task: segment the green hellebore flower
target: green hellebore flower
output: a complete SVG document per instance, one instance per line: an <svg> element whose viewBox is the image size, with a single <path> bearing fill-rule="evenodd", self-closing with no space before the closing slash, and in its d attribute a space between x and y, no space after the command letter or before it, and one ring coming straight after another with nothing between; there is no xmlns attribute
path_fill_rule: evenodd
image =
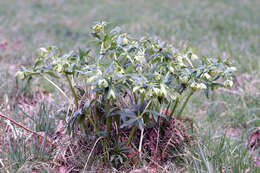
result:
<svg viewBox="0 0 260 173"><path fill-rule="evenodd" d="M169 68L170 73L171 72L174 73L174 69L171 65Z"/></svg>
<svg viewBox="0 0 260 173"><path fill-rule="evenodd" d="M110 99L115 99L116 97L114 92L113 89L110 89L108 93L108 94L107 98Z"/></svg>
<svg viewBox="0 0 260 173"><path fill-rule="evenodd" d="M209 72L210 76L214 77L218 74L218 70L210 70Z"/></svg>
<svg viewBox="0 0 260 173"><path fill-rule="evenodd" d="M15 77L16 75L20 80L24 80L26 77L25 72L21 71L16 72L16 73Z"/></svg>
<svg viewBox="0 0 260 173"><path fill-rule="evenodd" d="M187 83L189 79L187 76L182 76L181 78L180 76L180 81L183 83Z"/></svg>
<svg viewBox="0 0 260 173"><path fill-rule="evenodd" d="M207 89L207 87L204 83L200 83L199 85L199 89Z"/></svg>
<svg viewBox="0 0 260 173"><path fill-rule="evenodd" d="M229 67L228 66L227 71L233 71L233 72L237 70L236 67Z"/></svg>
<svg viewBox="0 0 260 173"><path fill-rule="evenodd" d="M163 92L158 88L153 88L152 93L154 96L162 96L163 94Z"/></svg>
<svg viewBox="0 0 260 173"><path fill-rule="evenodd" d="M141 86L136 86L133 88L133 92L137 92L143 94L145 93L145 89L140 87Z"/></svg>
<svg viewBox="0 0 260 173"><path fill-rule="evenodd" d="M154 74L154 79L156 80L160 80L160 75L157 73Z"/></svg>
<svg viewBox="0 0 260 173"><path fill-rule="evenodd" d="M98 86L101 88L107 88L108 86L108 82L104 79L102 79L98 81Z"/></svg>
<svg viewBox="0 0 260 173"><path fill-rule="evenodd" d="M93 29L95 33L99 33L103 30L103 26L99 24L97 24L91 28Z"/></svg>
<svg viewBox="0 0 260 173"><path fill-rule="evenodd" d="M200 58L195 54L192 54L191 59L191 60L195 61L196 60Z"/></svg>
<svg viewBox="0 0 260 173"><path fill-rule="evenodd" d="M40 48L39 51L40 56L45 56L48 52L49 51L45 48Z"/></svg>
<svg viewBox="0 0 260 173"><path fill-rule="evenodd" d="M124 46L128 44L128 40L125 36L122 41L122 45Z"/></svg>
<svg viewBox="0 0 260 173"><path fill-rule="evenodd" d="M64 70L63 66L60 64L58 64L55 69L58 73L62 73Z"/></svg>
<svg viewBox="0 0 260 173"><path fill-rule="evenodd" d="M196 89L206 89L207 87L204 83L200 83L194 82L190 85L191 88Z"/></svg>
<svg viewBox="0 0 260 173"><path fill-rule="evenodd" d="M227 80L224 82L224 86L228 88L231 88L233 85L233 81L231 80Z"/></svg>
<svg viewBox="0 0 260 173"><path fill-rule="evenodd" d="M205 73L200 76L208 80L211 80L213 78L207 73Z"/></svg>

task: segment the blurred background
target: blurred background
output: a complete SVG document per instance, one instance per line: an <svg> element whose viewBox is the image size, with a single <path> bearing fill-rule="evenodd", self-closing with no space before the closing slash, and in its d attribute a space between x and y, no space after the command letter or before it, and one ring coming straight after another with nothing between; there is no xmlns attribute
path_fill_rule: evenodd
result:
<svg viewBox="0 0 260 173"><path fill-rule="evenodd" d="M0 43L1 41L0 55L1 61L4 59L10 63L22 63L23 61L30 62L32 56L38 47L49 45L56 45L68 50L81 46L85 48L90 40L89 29L95 22L103 20L122 27L124 31L136 36L147 35L158 37L163 40L174 43L177 47L184 42L194 46L198 48L198 54L208 56L230 56L236 61L240 68L238 68L240 72L249 72L259 69L260 41L260 0L254 0L164 0L94 0L28 0L24 1L16 0L0 0Z"/></svg>

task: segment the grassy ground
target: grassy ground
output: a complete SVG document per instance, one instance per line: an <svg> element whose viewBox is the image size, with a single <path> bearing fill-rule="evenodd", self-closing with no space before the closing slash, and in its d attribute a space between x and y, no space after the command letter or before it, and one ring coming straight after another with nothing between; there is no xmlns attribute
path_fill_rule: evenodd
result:
<svg viewBox="0 0 260 173"><path fill-rule="evenodd" d="M114 0L107 1L103 0L58 0L54 1L48 0L29 0L25 1L11 0L6 1L0 0L0 112L4 113L35 130L47 131L45 130L55 131L58 121L48 121L56 115L52 108L53 97L40 96L39 91L43 89L54 91L43 84L39 86L33 86L29 98L25 97L22 102L27 104L20 107L21 100L15 100L16 96L23 92L24 88L20 85L16 87L15 73L21 66L31 64L38 48L49 45L56 45L67 51L81 47L87 47L90 43L89 27L97 21L105 20L122 27L126 31L136 36L149 35L173 43L177 48L186 43L198 48L198 55L231 57L238 70L235 85L232 90L219 90L211 94L211 98L207 99L199 95L195 95L185 114L194 118L199 135L193 147L184 158L188 158L192 155L194 161L184 160L184 166L190 172L214 172L222 169L226 172L253 172L258 170L254 166L251 156L256 157L256 152L252 153L247 150L247 139L260 125L260 48L260 1L256 0L192 0L184 0L180 1L168 0L163 1L153 0L130 0L126 1ZM5 165L10 165L8 168L11 173L18 170L26 172L34 167L48 171L52 167L49 156L49 151L43 151L43 147L36 144L27 152L20 147L20 140L27 137L23 131L11 125L7 125L6 121L0 118L0 158ZM32 104L30 97L38 98L48 105L43 108L39 101ZM17 133L15 139L8 138L8 132ZM29 159L37 155L35 162ZM0 172L5 171L0 165ZM175 164L170 164L173 170ZM20 112L32 113L28 115Z"/></svg>

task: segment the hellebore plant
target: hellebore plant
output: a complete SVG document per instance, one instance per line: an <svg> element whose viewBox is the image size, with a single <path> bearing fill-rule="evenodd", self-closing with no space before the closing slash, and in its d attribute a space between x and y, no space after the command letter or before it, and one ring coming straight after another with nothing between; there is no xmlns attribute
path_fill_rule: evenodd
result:
<svg viewBox="0 0 260 173"><path fill-rule="evenodd" d="M208 98L210 91L218 87L232 87L233 72L237 69L231 65L229 59L200 57L195 54L191 48L187 47L184 51L180 51L170 44L143 37L139 39L133 38L126 33L122 33L119 27L109 30L105 22L102 22L92 27L92 35L96 41L96 49L83 51L80 48L78 52L71 51L69 54L62 54L61 50L55 47L41 48L40 55L36 60L35 64L31 70L24 69L16 73L20 79L32 78L34 76L43 77L53 85L71 102L72 99L50 78L66 79L74 101L74 114L71 116L68 128L69 133L73 130L76 122L83 125L86 121L91 123L97 135L102 138L103 153L107 153L108 144L115 143L119 145L120 141L119 137L122 129L127 127L131 129L125 145L129 145L137 129L143 130L155 122L161 117L166 122L173 118L180 118L190 98L195 92L203 90ZM170 110L170 115L165 115L161 110L163 109ZM115 139L111 137L112 130L117 131Z"/></svg>

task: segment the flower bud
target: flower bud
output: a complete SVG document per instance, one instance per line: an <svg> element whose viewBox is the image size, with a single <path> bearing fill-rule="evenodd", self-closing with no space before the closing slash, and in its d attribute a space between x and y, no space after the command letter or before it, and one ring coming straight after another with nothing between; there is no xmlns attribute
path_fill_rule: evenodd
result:
<svg viewBox="0 0 260 173"><path fill-rule="evenodd" d="M26 78L25 74L26 73L22 71L18 71L16 74L16 75L20 80L24 80Z"/></svg>
<svg viewBox="0 0 260 173"><path fill-rule="evenodd" d="M191 59L191 60L195 61L194 60L200 59L199 58L196 54L192 54Z"/></svg>
<svg viewBox="0 0 260 173"><path fill-rule="evenodd" d="M124 46L128 44L128 40L125 36L122 41L122 45Z"/></svg>
<svg viewBox="0 0 260 173"><path fill-rule="evenodd" d="M62 73L64 69L62 65L61 64L57 64L56 68L55 69L58 73Z"/></svg>
<svg viewBox="0 0 260 173"><path fill-rule="evenodd" d="M227 80L224 82L224 86L228 88L231 88L233 85L233 81L231 80Z"/></svg>
<svg viewBox="0 0 260 173"><path fill-rule="evenodd" d="M40 56L45 56L48 52L49 51L45 48L40 48L39 51Z"/></svg>
<svg viewBox="0 0 260 173"><path fill-rule="evenodd" d="M200 83L194 82L190 85L191 88L196 89L206 89L207 87L204 83Z"/></svg>
<svg viewBox="0 0 260 173"><path fill-rule="evenodd" d="M228 67L227 70L229 71L233 71L233 72L237 70L236 67Z"/></svg>
<svg viewBox="0 0 260 173"><path fill-rule="evenodd" d="M160 76L157 72L155 75L154 73L154 79L156 80L160 80Z"/></svg>

